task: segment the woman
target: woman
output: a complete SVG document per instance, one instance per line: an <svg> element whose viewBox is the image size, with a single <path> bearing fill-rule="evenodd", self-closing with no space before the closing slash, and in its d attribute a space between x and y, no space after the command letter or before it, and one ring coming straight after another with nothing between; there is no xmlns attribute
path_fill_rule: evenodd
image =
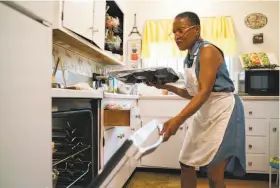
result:
<svg viewBox="0 0 280 188"><path fill-rule="evenodd" d="M188 54L184 62L185 66L185 90L171 85L153 85L160 89L166 89L190 100L189 104L176 116L165 123L164 128L160 134L164 134L165 141L167 141L171 135L175 134L180 126L189 118L194 115L192 124L187 131L180 154L179 160L181 165L181 188L195 188L197 181L195 167L200 167L201 170L206 169L208 174L209 184L211 188L224 188L224 170L232 171L234 175L244 175L246 171L245 168L245 125L243 105L239 97L233 94L234 90L233 81L229 78L229 74L225 62L223 53L219 48L204 40L200 36L200 21L197 15L191 12L185 12L176 16L173 23L173 32L176 43L181 51L188 50Z"/></svg>

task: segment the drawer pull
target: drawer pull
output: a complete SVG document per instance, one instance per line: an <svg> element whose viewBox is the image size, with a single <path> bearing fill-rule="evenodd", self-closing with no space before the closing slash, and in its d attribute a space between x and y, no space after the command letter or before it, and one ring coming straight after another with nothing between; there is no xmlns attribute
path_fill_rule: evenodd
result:
<svg viewBox="0 0 280 188"><path fill-rule="evenodd" d="M183 127L178 128L181 130L183 130Z"/></svg>
<svg viewBox="0 0 280 188"><path fill-rule="evenodd" d="M131 131L135 131L135 129L133 128L131 128Z"/></svg>
<svg viewBox="0 0 280 188"><path fill-rule="evenodd" d="M252 162L248 162L248 165L251 166L252 166Z"/></svg>
<svg viewBox="0 0 280 188"><path fill-rule="evenodd" d="M273 132L276 132L277 130L277 128L273 128Z"/></svg>
<svg viewBox="0 0 280 188"><path fill-rule="evenodd" d="M249 130L252 131L253 127L249 127Z"/></svg>
<svg viewBox="0 0 280 188"><path fill-rule="evenodd" d="M126 135L123 134L121 134L118 136L117 137L121 139Z"/></svg>
<svg viewBox="0 0 280 188"><path fill-rule="evenodd" d="M252 147L252 145L249 145L250 150Z"/></svg>
<svg viewBox="0 0 280 188"><path fill-rule="evenodd" d="M249 111L249 115L252 115L254 113L251 111Z"/></svg>
<svg viewBox="0 0 280 188"><path fill-rule="evenodd" d="M140 119L141 116L139 115L137 115L134 117Z"/></svg>

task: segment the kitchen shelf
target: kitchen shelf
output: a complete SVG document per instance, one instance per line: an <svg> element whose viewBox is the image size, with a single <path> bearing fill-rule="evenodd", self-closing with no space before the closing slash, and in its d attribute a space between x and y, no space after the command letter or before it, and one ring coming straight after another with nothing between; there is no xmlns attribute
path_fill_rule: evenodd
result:
<svg viewBox="0 0 280 188"><path fill-rule="evenodd" d="M124 66L125 64L121 61L117 59L106 54L106 52L100 49L96 46L90 42L84 39L76 34L65 28L61 27L58 29L53 29L53 43L64 48L74 51L79 54L92 60L104 65L117 65Z"/></svg>

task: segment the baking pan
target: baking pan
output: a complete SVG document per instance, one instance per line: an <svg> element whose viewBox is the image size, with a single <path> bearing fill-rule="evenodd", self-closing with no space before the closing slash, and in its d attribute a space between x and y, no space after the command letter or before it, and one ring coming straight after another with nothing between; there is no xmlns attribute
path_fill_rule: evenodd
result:
<svg viewBox="0 0 280 188"><path fill-rule="evenodd" d="M144 83L151 82L155 84L160 84L173 83L179 80L179 76L177 74L172 68L166 67L161 67L157 68L145 68L141 69L123 70L109 72L109 76L110 75L121 81L125 83L125 84L132 85L139 83Z"/></svg>

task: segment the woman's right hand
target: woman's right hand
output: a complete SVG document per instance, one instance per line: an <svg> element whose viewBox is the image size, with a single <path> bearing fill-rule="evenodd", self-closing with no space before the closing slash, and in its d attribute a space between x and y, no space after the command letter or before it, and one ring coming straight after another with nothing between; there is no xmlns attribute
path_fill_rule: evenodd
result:
<svg viewBox="0 0 280 188"><path fill-rule="evenodd" d="M157 88L158 89L166 89L166 85L160 84L155 84L151 82L149 82L145 83L149 86L153 86Z"/></svg>

